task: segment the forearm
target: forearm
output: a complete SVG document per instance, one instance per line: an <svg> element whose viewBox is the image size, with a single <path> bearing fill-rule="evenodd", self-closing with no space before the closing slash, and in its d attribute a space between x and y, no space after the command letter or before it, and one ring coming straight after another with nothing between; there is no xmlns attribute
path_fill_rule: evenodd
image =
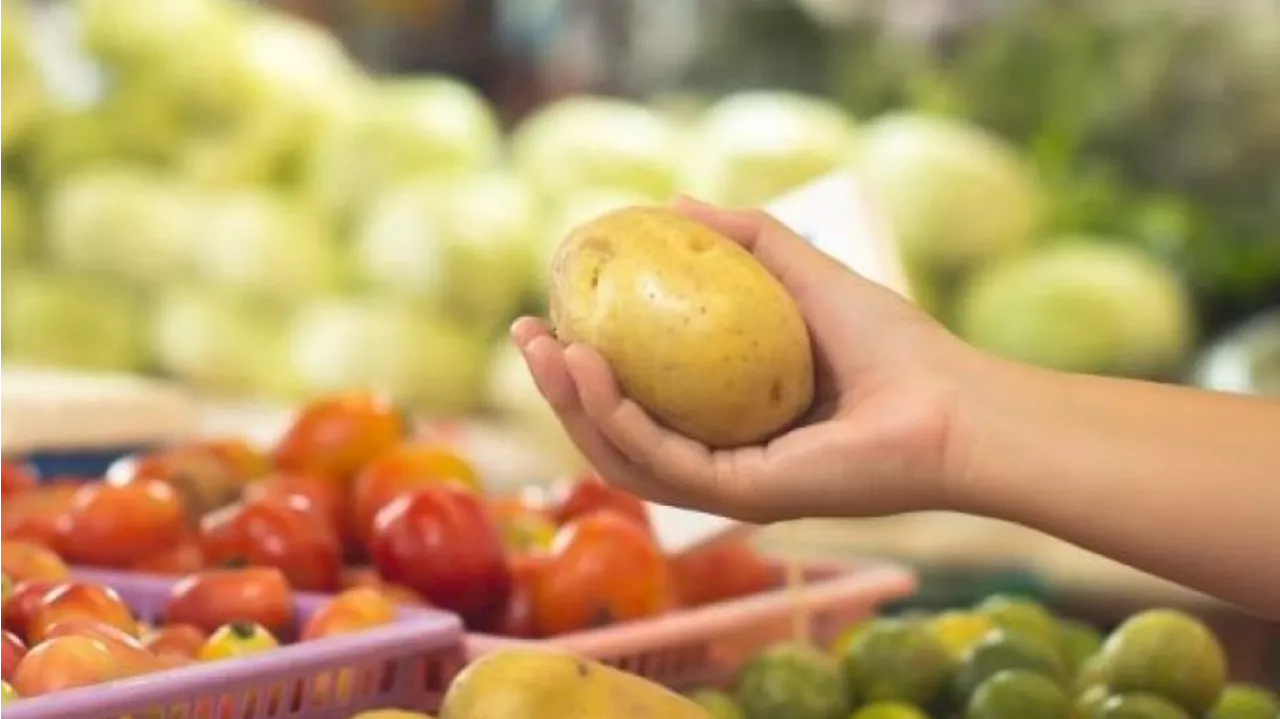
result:
<svg viewBox="0 0 1280 719"><path fill-rule="evenodd" d="M965 391L975 395L962 419L966 447L956 481L958 501L971 511L1019 522L1271 617L1280 617L1280 405L1274 402L1139 382L1062 374L994 361L994 367Z"/></svg>

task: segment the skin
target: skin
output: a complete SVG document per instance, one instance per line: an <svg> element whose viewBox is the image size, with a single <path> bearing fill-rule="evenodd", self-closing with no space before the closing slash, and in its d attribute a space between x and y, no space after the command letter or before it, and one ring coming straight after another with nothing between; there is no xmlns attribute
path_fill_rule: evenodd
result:
<svg viewBox="0 0 1280 719"><path fill-rule="evenodd" d="M762 523L807 517L865 517L945 508L1021 523L1236 604L1265 617L1280 616L1280 522L1280 402L1135 381L1059 373L999 359L968 346L906 300L842 267L763 212L723 210L682 198L676 208L742 244L786 286L801 308L813 340L816 370L815 402L811 414L789 431L760 446L714 451L660 426L621 392L609 367L597 352L582 344L561 345L539 318L521 318L511 330L537 385L582 453L609 481L652 500Z"/></svg>

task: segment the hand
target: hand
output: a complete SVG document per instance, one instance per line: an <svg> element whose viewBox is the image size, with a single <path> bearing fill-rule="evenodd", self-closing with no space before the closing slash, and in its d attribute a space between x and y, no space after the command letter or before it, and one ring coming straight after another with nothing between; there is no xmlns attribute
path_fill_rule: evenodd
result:
<svg viewBox="0 0 1280 719"><path fill-rule="evenodd" d="M605 479L659 503L699 509L758 523L804 517L882 515L914 510L951 507L948 485L965 461L961 399L975 354L921 311L891 291L844 268L762 211L727 211L688 200L678 200L677 209L745 246L793 295L811 332L816 370L815 401L809 413L789 431L760 446L715 451L658 425L638 404L622 395L608 364L598 352L580 343L562 347L542 320L522 317L511 329L539 389L583 454Z"/></svg>

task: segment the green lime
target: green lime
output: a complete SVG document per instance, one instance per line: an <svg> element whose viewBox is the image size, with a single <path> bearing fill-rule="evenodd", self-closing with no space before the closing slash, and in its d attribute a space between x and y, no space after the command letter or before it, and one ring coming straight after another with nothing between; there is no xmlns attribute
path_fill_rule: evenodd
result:
<svg viewBox="0 0 1280 719"><path fill-rule="evenodd" d="M945 648L923 623L894 619L881 619L865 629L850 646L842 657L842 666L850 697L855 704L884 701L899 701L927 707L944 687L949 673L950 662Z"/></svg>
<svg viewBox="0 0 1280 719"><path fill-rule="evenodd" d="M837 658L842 657L846 652L848 648L861 634L865 629L875 623L876 618L869 618L854 623L848 626L838 634L836 638L832 643L830 650L832 655Z"/></svg>
<svg viewBox="0 0 1280 719"><path fill-rule="evenodd" d="M1066 672L1059 654L1041 642L1001 628L989 632L965 654L953 677L953 690L955 698L965 704L978 686L1001 670L1020 669L1039 673L1059 684L1065 685Z"/></svg>
<svg viewBox="0 0 1280 719"><path fill-rule="evenodd" d="M965 719L1067 719L1070 715L1070 703L1065 693L1057 683L1039 673L1025 670L1002 670L979 685L970 698L965 713Z"/></svg>
<svg viewBox="0 0 1280 719"><path fill-rule="evenodd" d="M976 612L989 618L997 626L1042 642L1055 650L1060 646L1059 624L1054 615L1038 603L1028 599L1003 595L994 595L986 599L975 608Z"/></svg>
<svg viewBox="0 0 1280 719"><path fill-rule="evenodd" d="M930 719L929 715L916 706L900 702L876 702L865 706L854 712L850 719Z"/></svg>
<svg viewBox="0 0 1280 719"><path fill-rule="evenodd" d="M1074 716L1078 719L1093 719L1101 707L1112 695L1110 688L1105 685L1095 684L1076 695Z"/></svg>
<svg viewBox="0 0 1280 719"><path fill-rule="evenodd" d="M1280 719L1280 697L1275 693L1257 686L1242 684L1229 684L1224 689L1217 701L1207 715L1207 719Z"/></svg>
<svg viewBox="0 0 1280 719"><path fill-rule="evenodd" d="M1093 716L1093 719L1192 719L1183 709L1176 704L1156 695L1144 693L1132 693L1112 696L1101 705Z"/></svg>
<svg viewBox="0 0 1280 719"><path fill-rule="evenodd" d="M701 689L690 694L689 698L704 708L711 719L746 719L746 715L735 699L724 691L713 689Z"/></svg>
<svg viewBox="0 0 1280 719"><path fill-rule="evenodd" d="M1078 675L1084 663L1099 652L1103 643L1103 636L1096 628L1086 623L1068 619L1061 621L1059 633L1062 651L1070 672L1074 675Z"/></svg>
<svg viewBox="0 0 1280 719"><path fill-rule="evenodd" d="M1118 693L1146 692L1170 699L1198 717L1214 704L1226 683L1226 660L1224 650L1210 629L1197 619L1174 610L1151 610L1135 615L1126 621L1106 640L1100 654L1102 680Z"/></svg>
<svg viewBox="0 0 1280 719"><path fill-rule="evenodd" d="M938 614L928 623L928 627L944 646L953 662L958 663L971 646L975 644L988 632L996 626L988 616L969 611L951 610Z"/></svg>
<svg viewBox="0 0 1280 719"><path fill-rule="evenodd" d="M791 719L846 719L850 709L838 665L830 656L806 643L781 643L764 650L746 664L739 677L736 694L739 705L749 719L775 719L782 716Z"/></svg>

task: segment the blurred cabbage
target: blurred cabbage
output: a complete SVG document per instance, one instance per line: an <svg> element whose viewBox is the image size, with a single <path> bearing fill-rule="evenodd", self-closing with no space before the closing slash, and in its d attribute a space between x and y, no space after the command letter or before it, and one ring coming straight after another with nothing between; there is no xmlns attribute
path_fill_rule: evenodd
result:
<svg viewBox="0 0 1280 719"><path fill-rule="evenodd" d="M315 201L339 221L350 220L374 194L408 178L426 173L472 171L491 166L498 158L501 140L497 117L488 102L471 87L448 77L427 75L418 77L380 81L360 115L331 126L321 137L309 162L305 182Z"/></svg>
<svg viewBox="0 0 1280 719"><path fill-rule="evenodd" d="M52 188L45 211L48 250L52 259L68 269L95 273L140 284L158 284L168 282L185 273L190 266L191 236L197 222L195 197L179 180L144 168L124 165L112 165L93 169L68 177Z"/></svg>
<svg viewBox="0 0 1280 719"><path fill-rule="evenodd" d="M517 429L527 434L539 443L540 448L571 469L586 469L586 462L561 425L555 413L537 389L519 350L510 341L500 341L490 368L487 383L488 404L496 410Z"/></svg>
<svg viewBox="0 0 1280 719"><path fill-rule="evenodd" d="M286 362L300 389L313 394L363 388L384 392L397 402L416 409L442 414L466 412L476 409L482 399L488 349L482 336L451 320L427 314L403 304L378 299L356 298L327 300L307 307L301 312L289 336Z"/></svg>
<svg viewBox="0 0 1280 719"><path fill-rule="evenodd" d="M857 153L856 170L866 190L896 235L907 263L923 274L964 269L1014 250L1030 241L1041 219L1042 203L1036 177L1014 148L973 126L947 119L914 114L896 113L880 117L866 127Z"/></svg>
<svg viewBox="0 0 1280 719"><path fill-rule="evenodd" d="M687 144L686 179L688 190L700 199L729 206L753 206L763 204L800 185L848 164L851 158L856 135L853 122L843 109L828 101L784 91L752 91L729 96L709 107Z"/></svg>
<svg viewBox="0 0 1280 719"><path fill-rule="evenodd" d="M1083 238L1063 238L1026 256L1006 259L981 270L970 280L959 298L957 321L960 333L974 344L1004 356L1062 370L1162 377L1177 367L1194 340L1194 322L1188 295L1176 274L1141 251L1117 242Z"/></svg>
<svg viewBox="0 0 1280 719"><path fill-rule="evenodd" d="M114 161L121 156L112 128L100 107L81 107L59 104L51 107L31 136L24 157L25 170L33 184L48 188L69 176L92 167Z"/></svg>
<svg viewBox="0 0 1280 719"><path fill-rule="evenodd" d="M134 296L118 287L87 276L63 272L30 270L18 273L6 273L3 288L3 339L5 359L19 362L102 370L134 371L144 367L147 354L144 309Z"/></svg>
<svg viewBox="0 0 1280 719"><path fill-rule="evenodd" d="M205 290L184 288L170 291L159 298L151 327L151 340L156 364L161 370L203 389L221 393L240 393L252 391L270 383L266 376L278 362L284 327L282 319L269 309L242 297Z"/></svg>
<svg viewBox="0 0 1280 719"><path fill-rule="evenodd" d="M3 22L0 26L0 90L3 102L0 111L0 148L7 151L21 141L38 122L46 101L43 80L30 52L27 21L23 7L6 1L3 6Z"/></svg>
<svg viewBox="0 0 1280 719"><path fill-rule="evenodd" d="M392 188L376 200L356 232L354 266L362 279L381 293L404 298L424 300L431 306L487 331L512 318L534 277L533 260L543 232L542 208L534 191L521 178L501 170L470 175L421 178Z"/></svg>
<svg viewBox="0 0 1280 719"><path fill-rule="evenodd" d="M229 191L209 196L203 204L201 224L193 238L196 267L201 276L217 288L245 296L287 304L317 297L337 289L342 279L340 252L329 225L292 197L268 190L245 189Z"/></svg>
<svg viewBox="0 0 1280 719"><path fill-rule="evenodd" d="M78 0L83 45L96 57L118 71L154 71L183 57L226 45L245 6L232 0Z"/></svg>
<svg viewBox="0 0 1280 719"><path fill-rule="evenodd" d="M605 187L634 192L663 202L676 192L679 180L678 162L681 149L679 133L669 119L643 106L622 100L592 96L574 96L547 104L525 119L514 131L511 138L511 158L516 168L551 199L558 200L582 188Z"/></svg>
<svg viewBox="0 0 1280 719"><path fill-rule="evenodd" d="M33 252L36 239L32 221L29 199L25 191L16 186L4 184L0 189L2 203L0 215L2 226L0 237L3 249L2 258L5 263L15 263L28 258Z"/></svg>

